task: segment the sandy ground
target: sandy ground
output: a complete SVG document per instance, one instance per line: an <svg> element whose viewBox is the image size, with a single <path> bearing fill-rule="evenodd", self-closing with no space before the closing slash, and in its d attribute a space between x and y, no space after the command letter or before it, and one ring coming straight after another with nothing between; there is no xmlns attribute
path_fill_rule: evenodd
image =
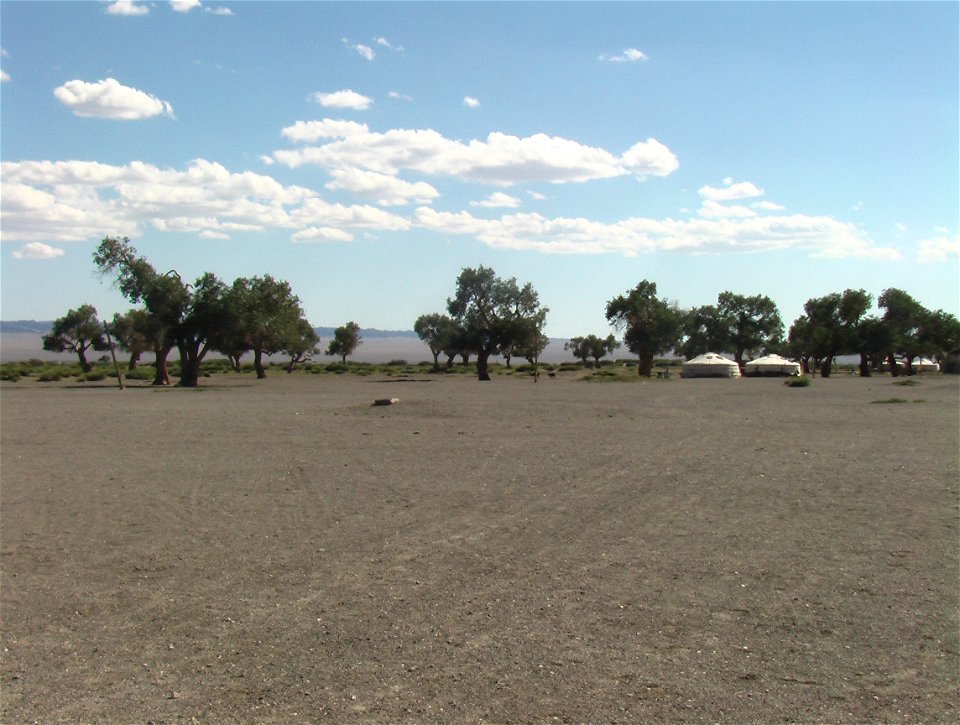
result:
<svg viewBox="0 0 960 725"><path fill-rule="evenodd" d="M104 722L557 722L717 721L954 722L960 720L958 640L960 379L929 374L916 387L896 387L889 377L817 379L809 389L789 389L779 380L677 380L611 384L502 378L483 384L459 375L406 383L340 376L280 375L258 382L246 376L212 378L199 390L24 382L0 385L2 464L0 720L5 723L67 721ZM398 406L370 407L383 396L400 398ZM895 396L907 404L873 404Z"/></svg>

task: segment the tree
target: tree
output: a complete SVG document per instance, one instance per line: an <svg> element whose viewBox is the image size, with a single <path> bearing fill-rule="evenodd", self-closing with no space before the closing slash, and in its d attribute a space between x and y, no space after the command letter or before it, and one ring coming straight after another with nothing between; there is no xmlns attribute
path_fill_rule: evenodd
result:
<svg viewBox="0 0 960 725"><path fill-rule="evenodd" d="M896 288L890 288L883 291L878 299L878 306L885 309L882 319L887 329L889 344L887 355L892 375L900 375L895 353L901 353L905 359L906 375L912 375L912 358L921 353L924 347L921 335L921 329L924 318L930 313L909 294Z"/></svg>
<svg viewBox="0 0 960 725"><path fill-rule="evenodd" d="M925 353L935 356L941 364L941 371L955 373L960 372L958 365L960 354L960 322L956 316L940 309L925 315L921 325L920 335Z"/></svg>
<svg viewBox="0 0 960 725"><path fill-rule="evenodd" d="M419 316L414 325L414 330L418 336L429 348L434 360L434 372L440 372L439 357L455 338L456 332L456 323L448 316L438 313L432 313Z"/></svg>
<svg viewBox="0 0 960 725"><path fill-rule="evenodd" d="M325 354L330 355L336 355L340 356L343 363L346 364L348 355L351 355L362 342L362 338L360 332L360 327L357 323L350 321L343 326L335 328L334 333L334 337L329 344Z"/></svg>
<svg viewBox="0 0 960 725"><path fill-rule="evenodd" d="M712 304L693 308L684 313L682 324L684 339L678 351L686 360L711 351L726 351L730 344L730 332L728 322L721 314L718 308Z"/></svg>
<svg viewBox="0 0 960 725"><path fill-rule="evenodd" d="M288 283L276 280L269 275L258 277L237 279L226 293L224 302L226 325L220 341L221 352L234 355L250 350L254 355L254 366L258 380L266 377L263 361L263 355L271 355L282 351L289 340L300 332L300 324L303 314L299 299L294 295Z"/></svg>
<svg viewBox="0 0 960 725"><path fill-rule="evenodd" d="M746 296L724 291L718 295L717 309L727 328L727 341L737 363L742 369L744 353L749 352L764 352L779 345L783 336L783 324L775 303L769 297L761 295Z"/></svg>
<svg viewBox="0 0 960 725"><path fill-rule="evenodd" d="M795 343L800 343L808 355L812 355L819 362L821 377L829 377L834 357L840 354L850 354L862 351L859 327L866 311L870 308L872 297L863 290L846 289L843 293L832 293L822 297L808 299L804 305L805 317L795 322L790 331L790 339ZM866 365L867 354L861 353L861 375L869 374Z"/></svg>
<svg viewBox="0 0 960 725"><path fill-rule="evenodd" d="M184 295L182 282L176 273L159 274L145 258L138 256L128 237L120 238L105 237L92 255L100 276L115 275L117 285L122 295L132 303L144 303L150 318L149 326L155 359L155 376L152 385L170 385L170 380L167 367L167 357L175 345L172 328Z"/></svg>
<svg viewBox="0 0 960 725"><path fill-rule="evenodd" d="M180 353L181 368L179 386L194 387L199 384L199 367L206 354L226 326L225 287L214 274L205 273L192 284L185 283L175 269L160 275L145 258L139 256L128 238L119 239L107 237L103 240L93 255L94 261L101 275L114 274L120 291L132 302L143 304L152 317L158 336L155 351L157 355L157 374L153 384L168 384L166 357L174 346Z"/></svg>
<svg viewBox="0 0 960 725"><path fill-rule="evenodd" d="M283 346L283 351L291 357L286 369L286 373L291 373L297 364L311 360L315 355L320 354L319 345L319 337L306 319L301 318L297 323L295 330L291 331Z"/></svg>
<svg viewBox="0 0 960 725"><path fill-rule="evenodd" d="M530 283L519 287L515 278L505 280L498 278L492 269L481 266L476 269L464 268L458 278L455 296L447 301L447 310L462 330L463 348L476 350L478 381L489 381L489 358L531 339L534 330L542 330L548 309L540 305L538 295Z"/></svg>
<svg viewBox="0 0 960 725"><path fill-rule="evenodd" d="M654 355L674 349L678 345L681 334L682 314L676 304L656 297L657 285L644 279L632 290L609 301L606 308L606 318L615 328L624 332L624 339L627 349L639 356L638 375L648 376L652 375Z"/></svg>
<svg viewBox="0 0 960 725"><path fill-rule="evenodd" d="M588 358L593 358L598 367L602 358L612 353L621 346L612 333L604 339L592 334L572 338L564 344L564 349L569 351L586 366Z"/></svg>
<svg viewBox="0 0 960 725"><path fill-rule="evenodd" d="M81 370L85 373L90 372L91 366L86 358L86 351L92 348L97 351L105 351L109 349L102 324L97 317L97 312L94 306L85 303L76 309L70 309L66 315L53 321L51 332L42 337L42 346L45 351L60 352L71 350L77 354Z"/></svg>
<svg viewBox="0 0 960 725"><path fill-rule="evenodd" d="M143 352L153 349L153 342L151 336L150 317L148 311L141 309L133 309L124 314L116 313L109 325L109 331L120 348L129 354L128 370L135 370Z"/></svg>

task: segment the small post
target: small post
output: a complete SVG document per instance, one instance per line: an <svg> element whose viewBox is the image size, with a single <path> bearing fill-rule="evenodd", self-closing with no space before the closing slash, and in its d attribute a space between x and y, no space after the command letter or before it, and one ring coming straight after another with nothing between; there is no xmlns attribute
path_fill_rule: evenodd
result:
<svg viewBox="0 0 960 725"><path fill-rule="evenodd" d="M110 350L111 355L117 376L119 387L122 391L124 388L124 381L116 358L114 346L109 331L107 323L104 321L103 325Z"/></svg>

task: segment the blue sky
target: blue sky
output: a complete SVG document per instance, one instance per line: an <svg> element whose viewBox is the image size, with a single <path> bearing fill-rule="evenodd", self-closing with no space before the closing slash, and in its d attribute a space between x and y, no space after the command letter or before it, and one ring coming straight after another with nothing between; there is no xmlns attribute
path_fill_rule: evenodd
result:
<svg viewBox="0 0 960 725"><path fill-rule="evenodd" d="M0 316L4 319L51 319L87 301L107 317L130 306L94 273L90 254L105 235L129 236L158 269L176 269L189 280L208 270L225 280L268 273L289 281L313 324L409 329L419 314L443 310L461 269L482 264L535 286L549 312L546 332L554 337L607 333L605 302L647 278L683 307L712 303L722 290L771 296L789 327L806 299L849 288L904 288L927 306L958 313L960 160L958 3L558 3L12 2L0 1L0 145L2 184Z"/></svg>

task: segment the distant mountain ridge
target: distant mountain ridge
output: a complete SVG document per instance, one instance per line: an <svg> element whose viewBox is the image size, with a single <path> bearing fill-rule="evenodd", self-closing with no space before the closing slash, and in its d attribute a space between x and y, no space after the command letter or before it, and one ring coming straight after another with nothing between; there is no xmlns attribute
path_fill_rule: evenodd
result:
<svg viewBox="0 0 960 725"><path fill-rule="evenodd" d="M51 329L53 321L21 320L6 321L0 320L0 333L16 333L47 334ZM414 330L383 330L376 328L361 328L361 337L368 339L393 338L418 338ZM314 327L315 332L322 338L332 338L335 326Z"/></svg>

